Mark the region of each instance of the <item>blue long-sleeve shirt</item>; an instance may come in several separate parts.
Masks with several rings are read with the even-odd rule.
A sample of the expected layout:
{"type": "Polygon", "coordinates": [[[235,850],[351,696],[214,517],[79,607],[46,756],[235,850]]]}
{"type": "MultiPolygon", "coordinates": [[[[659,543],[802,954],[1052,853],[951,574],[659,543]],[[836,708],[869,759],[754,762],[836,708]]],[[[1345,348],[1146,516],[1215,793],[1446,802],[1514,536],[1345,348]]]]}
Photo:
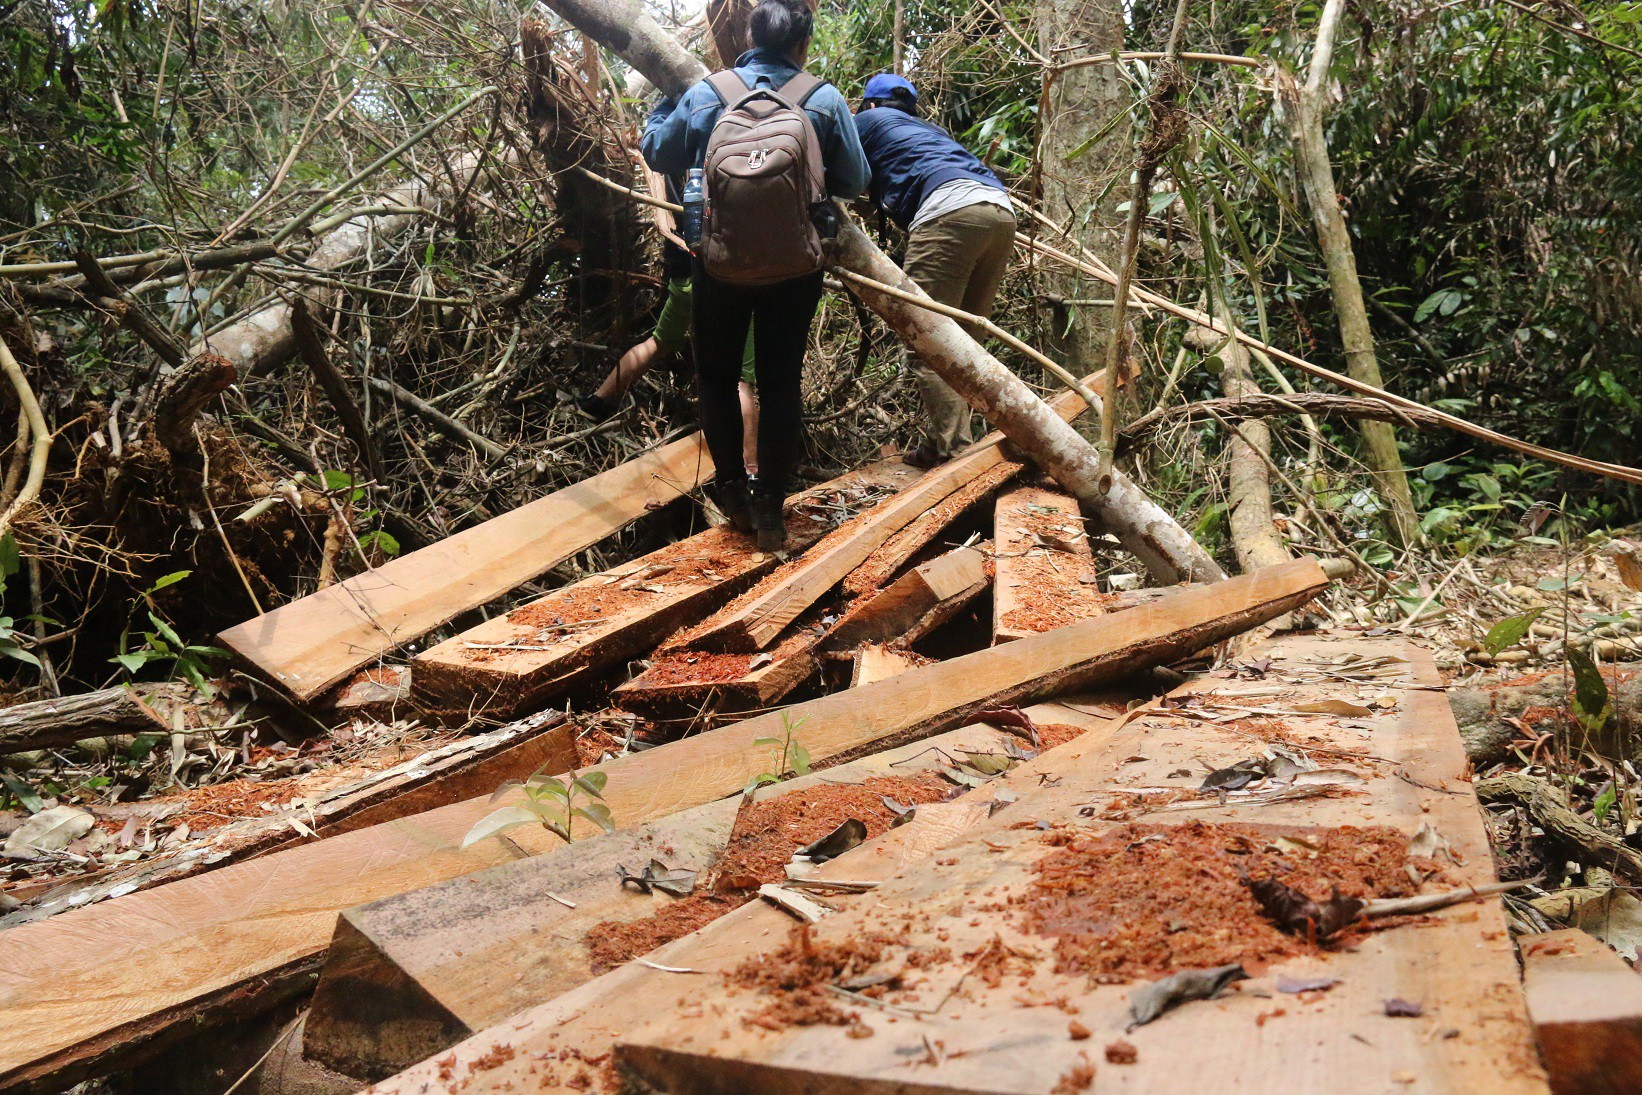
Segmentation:
{"type": "Polygon", "coordinates": [[[994,173],[939,126],[888,106],[865,110],[855,116],[855,126],[871,165],[870,198],[904,229],[910,225],[924,201],[940,186],[954,180],[972,181],[1007,192],[994,173]]]}
{"type": "MultiPolygon", "coordinates": [[[[724,107],[718,95],[705,80],[691,87],[679,101],[663,100],[650,114],[640,146],[646,162],[656,171],[671,178],[682,178],[690,168],[703,166],[709,137],[724,107]]],[[[826,83],[812,94],[804,106],[818,137],[828,194],[850,200],[865,190],[871,174],[849,107],[839,90],[826,83]]],[[[800,70],[786,55],[757,47],[739,57],[735,71],[748,85],[777,89],[800,70]]]]}

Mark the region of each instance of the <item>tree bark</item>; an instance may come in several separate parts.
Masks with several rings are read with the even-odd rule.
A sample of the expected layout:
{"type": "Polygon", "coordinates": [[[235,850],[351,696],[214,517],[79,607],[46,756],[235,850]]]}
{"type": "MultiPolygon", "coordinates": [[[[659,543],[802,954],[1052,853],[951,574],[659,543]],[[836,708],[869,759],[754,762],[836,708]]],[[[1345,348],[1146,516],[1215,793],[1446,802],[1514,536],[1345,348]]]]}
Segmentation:
{"type": "MultiPolygon", "coordinates": [[[[1297,171],[1310,208],[1327,269],[1349,376],[1376,387],[1384,387],[1356,265],[1350,235],[1340,208],[1323,125],[1325,87],[1334,38],[1344,7],[1343,0],[1328,0],[1322,15],[1306,85],[1301,88],[1289,73],[1280,73],[1280,85],[1294,135],[1297,171]]],[[[1364,421],[1360,425],[1367,463],[1390,516],[1390,532],[1404,546],[1419,539],[1419,523],[1393,427],[1387,423],[1364,421]]]]}
{"type": "MultiPolygon", "coordinates": [[[[1257,419],[1243,422],[1227,442],[1230,517],[1230,533],[1240,568],[1245,573],[1289,561],[1292,557],[1274,523],[1268,465],[1271,449],[1270,432],[1264,421],[1257,419]]],[[[1252,375],[1249,352],[1233,337],[1218,350],[1224,365],[1221,384],[1230,399],[1250,398],[1262,394],[1252,375]]],[[[1217,301],[1216,312],[1230,330],[1234,322],[1224,303],[1217,301]]]]}
{"type": "MultiPolygon", "coordinates": [[[[1045,68],[1037,162],[1042,209],[1056,222],[1066,224],[1067,235],[1114,269],[1118,266],[1122,226],[1117,210],[1124,181],[1132,170],[1128,97],[1118,65],[1089,65],[1063,70],[1045,68]]],[[[1037,0],[1038,47],[1046,57],[1066,56],[1051,51],[1072,45],[1091,55],[1121,50],[1124,40],[1124,4],[1117,0],[1037,0]]],[[[1046,268],[1044,278],[1054,297],[1052,353],[1078,376],[1098,369],[1109,316],[1099,306],[1058,303],[1090,297],[1088,280],[1074,270],[1046,268]]]]}
{"type": "MultiPolygon", "coordinates": [[[[952,319],[861,286],[860,298],[988,421],[1076,497],[1163,583],[1224,578],[1224,572],[1187,532],[1125,476],[1116,475],[1109,492],[1098,491],[1098,457],[1092,445],[1043,403],[1029,387],[987,352],[952,319]]],[[[676,97],[705,75],[705,67],[686,54],[633,0],[550,0],[549,6],[577,28],[606,42],[665,93],[676,97]]],[[[925,294],[848,218],[840,232],[835,260],[844,269],[918,295],[925,294]]]]}
{"type": "MultiPolygon", "coordinates": [[[[283,299],[248,314],[189,349],[192,357],[211,350],[233,362],[247,380],[289,360],[297,350],[291,323],[291,305],[283,299]]],[[[395,236],[420,219],[417,214],[382,214],[355,218],[325,234],[303,263],[305,269],[323,272],[338,269],[364,256],[371,237],[381,238],[395,236]]],[[[376,196],[370,204],[397,207],[425,207],[434,201],[444,180],[444,173],[430,170],[428,178],[414,178],[376,196]]],[[[475,151],[452,158],[447,176],[458,186],[466,186],[485,160],[481,152],[475,151]]]]}
{"type": "Polygon", "coordinates": [[[84,694],[38,701],[0,709],[0,755],[63,745],[90,738],[121,734],[169,734],[171,729],[156,713],[126,688],[116,687],[84,694]]]}
{"type": "Polygon", "coordinates": [[[294,304],[292,315],[293,329],[300,356],[326,395],[337,415],[344,433],[354,445],[371,479],[380,481],[383,476],[381,464],[363,415],[349,390],[347,382],[331,360],[325,348],[320,328],[314,321],[304,301],[298,298],[294,304]]]}

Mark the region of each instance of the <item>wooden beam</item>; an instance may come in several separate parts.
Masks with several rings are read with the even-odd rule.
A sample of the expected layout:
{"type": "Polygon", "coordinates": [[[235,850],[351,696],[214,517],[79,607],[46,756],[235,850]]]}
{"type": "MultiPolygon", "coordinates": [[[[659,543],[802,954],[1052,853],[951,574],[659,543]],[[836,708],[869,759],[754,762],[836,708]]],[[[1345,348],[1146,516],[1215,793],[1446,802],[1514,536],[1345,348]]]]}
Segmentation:
{"type": "Polygon", "coordinates": [[[985,590],[991,580],[987,556],[990,544],[957,548],[910,570],[880,592],[851,606],[826,637],[825,646],[830,650],[849,650],[864,643],[899,641],[909,643],[945,621],[985,590]]]}
{"type": "MultiPolygon", "coordinates": [[[[728,528],[709,529],[598,575],[591,576],[436,645],[414,659],[416,696],[433,707],[460,707],[502,717],[514,716],[559,694],[580,678],[649,650],[667,636],[700,621],[778,565],[777,557],[753,551],[751,541],[728,528]]],[[[795,496],[789,503],[789,544],[800,552],[820,538],[829,524],[820,518],[822,507],[850,506],[863,489],[904,486],[922,474],[897,458],[869,465],[795,496]]]]}
{"type": "Polygon", "coordinates": [[[1024,470],[1026,465],[1007,460],[996,465],[950,495],[940,503],[896,533],[844,579],[840,589],[847,598],[858,598],[876,592],[892,581],[908,564],[951,527],[979,512],[1003,486],[1024,470]]]}
{"type": "Polygon", "coordinates": [[[905,650],[874,643],[865,643],[855,650],[852,662],[851,688],[858,687],[897,675],[921,664],[916,656],[905,650]]]}
{"type": "MultiPolygon", "coordinates": [[[[617,881],[620,866],[636,871],[657,856],[671,868],[697,871],[700,884],[723,851],[741,805],[739,797],[722,799],[621,832],[599,836],[520,861],[343,911],[318,984],[304,1035],[303,1055],[351,1076],[380,1080],[539,1002],[569,991],[597,976],[585,939],[600,923],[638,920],[663,910],[673,898],[644,894],[617,881]]],[[[940,756],[929,748],[1000,753],[1009,735],[980,723],[760,790],[758,800],[800,795],[813,788],[860,783],[875,776],[910,775],[936,767],[940,756]]]]}
{"type": "Polygon", "coordinates": [[[810,613],[770,650],[757,654],[709,652],[689,649],[660,651],[652,660],[649,669],[611,691],[612,704],[655,720],[733,714],[767,708],[789,694],[812,675],[820,665],[820,646],[826,630],[815,612],[810,613]]]}
{"type": "Polygon", "coordinates": [[[114,687],[93,692],[36,701],[0,708],[0,755],[67,744],[93,737],[123,734],[169,734],[172,728],[127,687],[114,687]]]}
{"type": "MultiPolygon", "coordinates": [[[[813,928],[813,947],[876,936],[894,939],[877,969],[895,969],[919,955],[918,972],[880,1009],[837,1000],[854,1017],[849,1028],[759,1023],[768,995],[726,985],[714,974],[772,949],[772,940],[740,933],[741,948],[693,965],[707,973],[647,1001],[648,1022],[618,1033],[617,1062],[631,1080],[670,1092],[1034,1092],[1079,1090],[1078,1069],[1092,1065],[1110,1086],[1155,1092],[1198,1092],[1209,1075],[1216,1091],[1428,1089],[1533,1094],[1544,1092],[1501,903],[1497,896],[1354,937],[1346,947],[1308,948],[1251,965],[1252,982],[1214,1002],[1187,1004],[1154,1023],[1129,1030],[1129,1002],[1140,981],[1099,985],[1080,968],[1059,972],[1055,937],[1037,933],[1018,911],[1034,892],[1037,866],[1072,835],[1119,831],[1102,813],[1121,803],[1163,840],[1192,838],[1191,822],[1242,826],[1247,833],[1314,844],[1345,827],[1389,826],[1407,834],[1427,823],[1447,840],[1456,857],[1432,889],[1492,881],[1492,856],[1454,723],[1430,655],[1403,642],[1306,638],[1283,640],[1268,651],[1278,669],[1257,685],[1260,706],[1290,708],[1298,700],[1360,698],[1363,690],[1319,674],[1345,655],[1404,658],[1405,675],[1377,680],[1372,694],[1395,696],[1396,708],[1373,719],[1372,747],[1338,717],[1295,715],[1276,739],[1361,773],[1360,793],[1290,797],[1256,805],[1156,796],[1188,810],[1133,807],[1124,791],[1167,786],[1168,772],[1196,758],[1217,769],[1259,752],[1263,736],[1253,726],[1143,712],[1099,750],[1057,770],[1054,784],[1007,779],[1019,800],[813,928]],[[1327,993],[1282,993],[1277,978],[1336,978],[1327,993]],[[1122,1040],[1136,1053],[1131,1064],[1108,1064],[1102,1051],[1122,1040]],[[1423,1021],[1394,1017],[1386,1002],[1402,1000],[1423,1012],[1423,1021]],[[989,952],[1005,967],[988,975],[978,967],[989,952]]],[[[1215,922],[1213,908],[1196,908],[1159,884],[1158,915],[1180,916],[1199,955],[1215,922]]],[[[1239,686],[1220,678],[1187,688],[1210,704],[1235,704],[1239,686]]],[[[1092,936],[1122,948],[1121,934],[1091,923],[1092,936]]],[[[1216,945],[1228,956],[1249,946],[1235,935],[1216,945]]],[[[1132,842],[1113,854],[1146,857],[1132,842]]],[[[1131,904],[1130,922],[1147,917],[1131,904]]],[[[1164,962],[1151,952],[1133,961],[1164,962]]]]}
{"type": "MultiPolygon", "coordinates": [[[[304,973],[327,943],[335,914],[342,909],[555,847],[556,838],[535,829],[513,830],[507,843],[487,840],[462,849],[466,831],[495,808],[485,799],[475,799],[282,852],[12,929],[0,957],[0,1008],[7,1016],[7,1037],[0,1045],[0,1086],[91,1069],[104,1051],[140,1030],[146,1038],[192,1016],[202,1003],[231,996],[257,980],[284,985],[304,973]],[[110,938],[121,939],[123,961],[106,961],[110,938]]],[[[1329,584],[1315,560],[1307,559],[1166,598],[1154,605],[984,650],[595,766],[609,775],[605,798],[619,827],[628,828],[735,792],[768,766],[767,752],[753,741],[782,731],[789,720],[800,720],[814,762],[850,759],[968,723],[978,711],[1000,703],[1024,703],[1176,660],[1306,603],[1329,584]]]]}
{"type": "Polygon", "coordinates": [[[1617,1095],[1642,1091],[1642,978],[1614,950],[1578,928],[1527,936],[1519,941],[1523,962],[1524,986],[1542,1060],[1550,1078],[1551,1090],[1559,1095],[1617,1095]]]}
{"type": "Polygon", "coordinates": [[[699,434],[694,434],[364,573],[280,607],[221,633],[221,642],[301,700],[311,700],[355,670],[384,653],[429,632],[464,611],[488,603],[619,530],[652,509],[694,490],[710,476],[711,466],[699,434]]]}
{"type": "MultiPolygon", "coordinates": [[[[705,978],[655,968],[719,970],[725,954],[744,955],[750,946],[767,946],[785,937],[793,922],[787,914],[763,902],[753,902],[648,955],[653,966],[634,961],[552,999],[516,1013],[458,1045],[370,1089],[372,1095],[419,1095],[430,1090],[459,1090],[465,1093],[520,1091],[567,1093],[588,1090],[614,1095],[607,1070],[577,1067],[574,1062],[599,1060],[609,1053],[616,1036],[653,1016],[657,1001],[671,1001],[680,988],[704,984],[705,978]],[[532,1066],[538,1059],[572,1062],[563,1069],[532,1066]]],[[[865,881],[886,880],[979,823],[991,808],[993,792],[983,789],[948,804],[920,807],[913,820],[814,870],[813,877],[865,881]]],[[[1028,709],[1041,722],[1077,723],[1086,733],[1023,765],[1011,776],[1027,781],[1052,774],[1082,752],[1101,749],[1120,723],[1122,704],[1106,706],[1111,718],[1087,715],[1050,703],[1028,709]]],[[[863,895],[828,895],[829,902],[873,901],[870,891],[863,895]]]]}
{"type": "Polygon", "coordinates": [[[1077,500],[1061,492],[1037,487],[1021,487],[999,496],[995,510],[993,643],[1007,642],[1105,613],[1107,600],[1100,593],[1089,539],[1077,500]]]}

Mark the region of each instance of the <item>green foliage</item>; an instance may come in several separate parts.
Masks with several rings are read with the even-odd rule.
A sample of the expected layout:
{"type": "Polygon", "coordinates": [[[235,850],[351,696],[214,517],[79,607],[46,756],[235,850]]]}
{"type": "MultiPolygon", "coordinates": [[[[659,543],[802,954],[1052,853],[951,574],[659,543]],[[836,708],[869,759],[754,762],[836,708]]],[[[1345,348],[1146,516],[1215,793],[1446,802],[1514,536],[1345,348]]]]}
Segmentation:
{"type": "Polygon", "coordinates": [[[1499,621],[1490,628],[1483,641],[1484,650],[1491,656],[1496,656],[1506,649],[1521,641],[1528,633],[1533,623],[1545,610],[1545,606],[1538,606],[1524,613],[1512,616],[1499,621]]]}
{"type": "Polygon", "coordinates": [[[1605,727],[1612,716],[1613,710],[1608,688],[1599,668],[1585,650],[1570,646],[1567,650],[1567,660],[1574,677],[1573,714],[1588,733],[1597,734],[1605,727]]]}
{"type": "MultiPolygon", "coordinates": [[[[0,607],[0,658],[9,658],[39,668],[39,659],[24,646],[29,640],[26,634],[17,628],[15,620],[0,607]]],[[[12,534],[8,531],[0,539],[0,606],[3,606],[8,580],[20,572],[21,560],[18,546],[12,534]]]]}
{"type": "Polygon", "coordinates": [[[149,665],[167,666],[169,678],[181,677],[204,696],[215,696],[215,688],[208,677],[211,672],[210,660],[231,657],[227,650],[213,646],[187,643],[159,613],[151,599],[153,594],[187,579],[193,571],[183,570],[162,576],[144,592],[141,599],[148,605],[145,615],[154,629],[141,631],[141,645],[133,645],[129,625],[121,633],[117,654],[109,659],[133,677],[149,665]]]}
{"type": "Polygon", "coordinates": [[[539,824],[568,843],[574,840],[574,822],[577,817],[595,824],[605,832],[613,832],[615,825],[610,809],[602,800],[609,776],[604,771],[591,771],[579,776],[572,772],[561,779],[544,773],[545,764],[524,780],[508,780],[501,785],[491,798],[492,803],[515,788],[523,794],[523,804],[494,811],[475,824],[465,836],[462,845],[463,849],[488,837],[496,837],[518,826],[539,824]]]}
{"type": "Polygon", "coordinates": [[[762,737],[754,740],[753,746],[769,748],[770,768],[753,777],[744,789],[744,793],[751,792],[761,785],[779,783],[790,772],[795,776],[808,775],[811,769],[811,757],[809,751],[796,737],[796,731],[803,722],[803,717],[795,723],[786,712],[782,715],[783,737],[762,737]]]}

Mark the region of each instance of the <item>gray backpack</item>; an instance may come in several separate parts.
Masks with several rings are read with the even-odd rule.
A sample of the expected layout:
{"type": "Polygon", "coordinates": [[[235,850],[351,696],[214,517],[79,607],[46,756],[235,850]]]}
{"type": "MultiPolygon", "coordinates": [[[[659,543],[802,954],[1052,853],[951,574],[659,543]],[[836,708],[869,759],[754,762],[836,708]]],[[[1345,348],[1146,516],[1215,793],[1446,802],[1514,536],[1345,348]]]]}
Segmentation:
{"type": "Polygon", "coordinates": [[[707,207],[700,248],[704,270],[714,278],[733,284],[764,285],[815,273],[825,265],[824,245],[811,213],[826,198],[822,157],[814,126],[803,108],[807,99],[824,84],[818,77],[800,71],[778,89],[749,88],[733,70],[714,73],[707,81],[725,105],[709,137],[704,166],[707,207]]]}

